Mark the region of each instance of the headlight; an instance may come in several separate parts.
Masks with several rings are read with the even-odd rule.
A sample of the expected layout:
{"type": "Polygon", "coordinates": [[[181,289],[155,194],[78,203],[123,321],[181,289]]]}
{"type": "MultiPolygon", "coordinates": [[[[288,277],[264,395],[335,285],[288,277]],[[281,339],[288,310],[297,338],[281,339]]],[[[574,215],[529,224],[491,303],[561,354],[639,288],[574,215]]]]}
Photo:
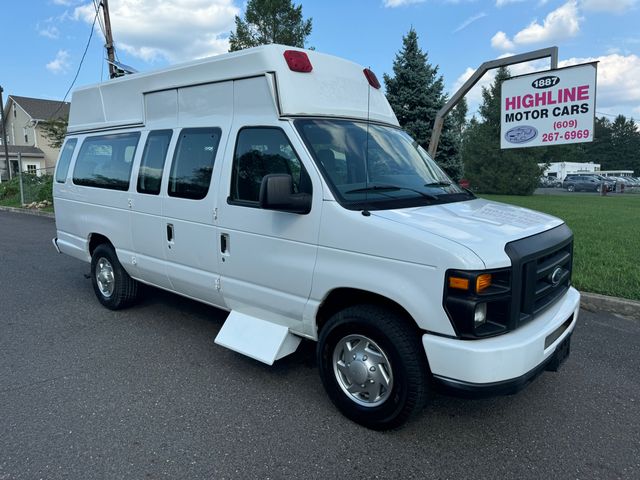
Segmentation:
{"type": "Polygon", "coordinates": [[[510,316],[511,308],[511,268],[487,271],[473,271],[451,270],[446,272],[444,299],[444,307],[458,336],[462,338],[479,338],[497,335],[506,331],[510,316]]]}

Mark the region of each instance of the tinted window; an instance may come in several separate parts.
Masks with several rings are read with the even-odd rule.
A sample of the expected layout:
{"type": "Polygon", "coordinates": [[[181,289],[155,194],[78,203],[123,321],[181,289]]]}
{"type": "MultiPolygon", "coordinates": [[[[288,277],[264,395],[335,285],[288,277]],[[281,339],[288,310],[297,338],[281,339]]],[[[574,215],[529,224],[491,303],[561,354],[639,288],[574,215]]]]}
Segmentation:
{"type": "Polygon", "coordinates": [[[86,138],[82,144],[75,166],[73,176],[74,184],[79,185],[128,191],[131,170],[140,132],[128,133],[92,137],[86,138]]]}
{"type": "Polygon", "coordinates": [[[66,180],[71,159],[77,143],[77,139],[68,139],[62,150],[60,157],[58,161],[58,166],[56,172],[56,181],[63,184],[66,180]]]}
{"type": "Polygon", "coordinates": [[[292,175],[294,193],[311,193],[311,182],[298,157],[283,131],[276,128],[245,128],[239,132],[235,150],[231,189],[231,200],[251,202],[258,202],[261,183],[264,176],[269,174],[282,173],[292,175]]]}
{"type": "Polygon", "coordinates": [[[172,134],[172,130],[160,130],[150,132],[147,138],[144,149],[140,167],[137,185],[137,191],[141,193],[154,194],[159,194],[164,166],[167,153],[172,134]]]}
{"type": "Polygon", "coordinates": [[[180,134],[174,155],[170,175],[168,192],[170,196],[191,199],[203,199],[207,194],[209,189],[212,171],[221,133],[220,129],[214,128],[194,128],[192,129],[183,129],[180,134]]]}

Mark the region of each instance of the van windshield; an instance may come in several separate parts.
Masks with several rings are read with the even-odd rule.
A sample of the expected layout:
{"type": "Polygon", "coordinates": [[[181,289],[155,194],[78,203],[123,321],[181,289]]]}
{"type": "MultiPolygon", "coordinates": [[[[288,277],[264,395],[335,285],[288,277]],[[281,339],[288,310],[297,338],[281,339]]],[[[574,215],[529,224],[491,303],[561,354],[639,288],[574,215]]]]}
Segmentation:
{"type": "Polygon", "coordinates": [[[350,120],[316,119],[298,119],[294,123],[314,158],[336,198],[347,209],[379,209],[402,208],[467,200],[475,197],[454,183],[418,143],[400,129],[350,120]]]}

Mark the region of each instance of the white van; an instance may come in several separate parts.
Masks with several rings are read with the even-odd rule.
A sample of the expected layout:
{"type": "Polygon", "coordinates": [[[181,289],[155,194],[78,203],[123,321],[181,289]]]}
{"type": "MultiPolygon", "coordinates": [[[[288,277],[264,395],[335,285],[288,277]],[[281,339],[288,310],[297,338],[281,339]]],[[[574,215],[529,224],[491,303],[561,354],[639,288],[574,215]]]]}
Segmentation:
{"type": "Polygon", "coordinates": [[[271,45],[200,60],[154,72],[131,75],[74,91],[68,133],[56,170],[54,190],[58,251],[91,263],[91,278],[99,302],[113,310],[133,303],[141,282],[230,311],[215,342],[268,364],[295,351],[302,338],[318,341],[317,356],[322,381],[332,401],[347,417],[376,430],[396,427],[424,405],[428,393],[439,384],[458,391],[507,394],[520,388],[544,369],[556,369],[568,354],[570,337],[577,320],[580,295],[571,285],[573,237],[568,227],[559,219],[533,211],[482,200],[453,183],[419,145],[403,132],[373,72],[349,61],[311,51],[271,45]]]}

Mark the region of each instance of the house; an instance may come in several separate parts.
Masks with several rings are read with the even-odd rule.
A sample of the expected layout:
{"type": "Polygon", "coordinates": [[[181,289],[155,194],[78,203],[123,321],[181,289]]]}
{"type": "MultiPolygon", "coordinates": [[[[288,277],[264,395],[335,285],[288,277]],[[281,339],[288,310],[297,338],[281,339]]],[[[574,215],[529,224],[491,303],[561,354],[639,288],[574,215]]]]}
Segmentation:
{"type": "MultiPolygon", "coordinates": [[[[9,95],[4,109],[5,129],[9,153],[9,160],[12,176],[18,171],[18,152],[22,158],[22,171],[40,175],[46,173],[52,174],[60,149],[51,147],[42,129],[42,122],[53,119],[68,119],[70,103],[57,101],[9,95]]],[[[9,178],[6,169],[6,161],[2,135],[0,135],[0,175],[3,181],[9,178]]]]}

